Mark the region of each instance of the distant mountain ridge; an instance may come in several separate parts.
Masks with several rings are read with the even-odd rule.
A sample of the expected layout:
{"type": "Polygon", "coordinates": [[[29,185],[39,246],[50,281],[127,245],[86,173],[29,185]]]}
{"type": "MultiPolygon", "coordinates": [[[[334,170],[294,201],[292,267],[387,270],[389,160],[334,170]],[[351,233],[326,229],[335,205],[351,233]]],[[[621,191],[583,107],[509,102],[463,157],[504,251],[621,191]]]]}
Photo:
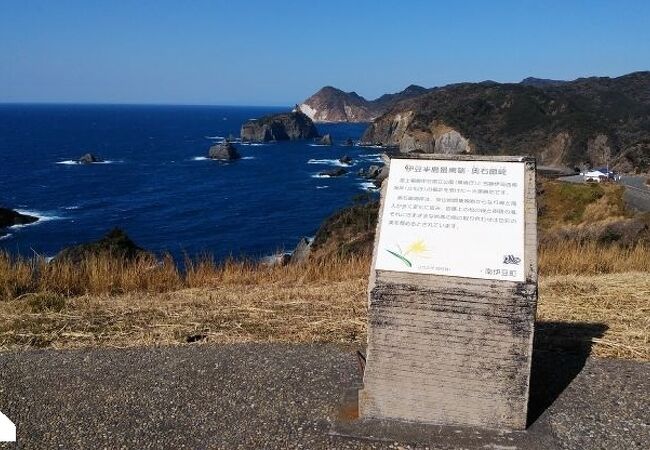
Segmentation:
{"type": "Polygon", "coordinates": [[[416,85],[410,85],[401,92],[390,94],[385,94],[374,100],[368,100],[354,92],[345,92],[331,86],[325,86],[300,104],[298,108],[315,122],[369,122],[382,114],[389,108],[399,101],[419,96],[427,92],[427,89],[416,85]]]}
{"type": "Polygon", "coordinates": [[[363,137],[365,142],[399,147],[402,152],[470,153],[485,154],[519,154],[536,156],[540,165],[571,167],[583,165],[600,166],[607,164],[622,171],[646,171],[650,169],[650,70],[614,78],[600,77],[581,78],[573,81],[543,80],[529,78],[520,83],[462,83],[431,89],[422,95],[396,102],[370,125],[363,137]]]}

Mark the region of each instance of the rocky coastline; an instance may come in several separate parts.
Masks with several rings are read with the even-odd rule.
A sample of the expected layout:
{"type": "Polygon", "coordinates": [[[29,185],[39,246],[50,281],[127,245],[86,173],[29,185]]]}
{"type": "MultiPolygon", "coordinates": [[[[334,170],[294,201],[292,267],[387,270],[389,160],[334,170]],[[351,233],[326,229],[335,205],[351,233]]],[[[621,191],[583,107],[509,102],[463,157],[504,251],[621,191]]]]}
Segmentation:
{"type": "Polygon", "coordinates": [[[20,225],[24,225],[31,224],[36,222],[40,219],[37,217],[21,213],[17,211],[7,208],[0,207],[0,237],[7,234],[6,229],[13,226],[20,225]]]}

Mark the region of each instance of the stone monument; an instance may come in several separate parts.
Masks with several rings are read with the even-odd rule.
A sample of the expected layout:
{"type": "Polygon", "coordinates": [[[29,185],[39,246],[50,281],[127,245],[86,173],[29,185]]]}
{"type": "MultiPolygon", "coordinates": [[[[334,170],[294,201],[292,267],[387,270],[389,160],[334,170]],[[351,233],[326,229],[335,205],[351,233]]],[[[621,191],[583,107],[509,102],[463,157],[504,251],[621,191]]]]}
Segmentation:
{"type": "Polygon", "coordinates": [[[537,220],[534,157],[420,154],[391,158],[389,177],[384,183],[369,288],[368,344],[363,388],[359,393],[359,417],[447,425],[458,425],[517,430],[526,427],[537,291],[537,220]]]}

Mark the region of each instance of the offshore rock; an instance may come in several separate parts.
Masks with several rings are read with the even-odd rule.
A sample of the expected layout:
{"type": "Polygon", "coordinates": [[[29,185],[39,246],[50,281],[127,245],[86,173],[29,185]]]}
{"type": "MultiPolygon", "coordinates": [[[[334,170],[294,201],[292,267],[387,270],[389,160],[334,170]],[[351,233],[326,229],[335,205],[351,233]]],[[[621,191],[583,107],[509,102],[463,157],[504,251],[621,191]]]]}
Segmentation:
{"type": "Polygon", "coordinates": [[[343,164],[347,165],[351,165],[353,161],[352,158],[347,155],[343,155],[339,160],[340,163],[343,164]]]}
{"type": "Polygon", "coordinates": [[[218,144],[213,145],[209,150],[209,158],[214,160],[229,161],[236,160],[241,158],[234,145],[228,141],[218,144]]]}
{"type": "Polygon", "coordinates": [[[5,208],[0,207],[0,236],[6,234],[2,229],[16,225],[24,225],[28,224],[33,223],[40,220],[36,217],[25,214],[20,213],[11,209],[5,208]]]}
{"type": "Polygon", "coordinates": [[[347,174],[347,170],[343,168],[336,168],[334,169],[326,170],[319,173],[319,176],[330,177],[338,177],[347,174]]]}
{"type": "Polygon", "coordinates": [[[86,154],[79,158],[78,162],[82,164],[89,164],[103,162],[103,160],[97,156],[91,153],[86,153],[86,154]]]}
{"type": "Polygon", "coordinates": [[[241,140],[247,142],[263,142],[289,140],[311,139],[319,137],[318,132],[312,120],[306,115],[299,111],[269,115],[255,120],[250,120],[244,123],[241,128],[241,140]]]}
{"type": "Polygon", "coordinates": [[[326,145],[330,146],[333,145],[333,141],[331,136],[330,134],[326,134],[320,139],[319,143],[322,145],[326,145]]]}

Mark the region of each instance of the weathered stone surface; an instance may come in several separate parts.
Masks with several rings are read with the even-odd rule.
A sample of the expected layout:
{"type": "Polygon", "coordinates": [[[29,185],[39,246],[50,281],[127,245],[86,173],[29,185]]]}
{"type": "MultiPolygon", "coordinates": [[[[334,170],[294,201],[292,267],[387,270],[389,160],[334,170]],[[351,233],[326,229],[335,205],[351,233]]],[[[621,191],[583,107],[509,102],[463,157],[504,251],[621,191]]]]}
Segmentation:
{"type": "Polygon", "coordinates": [[[291,253],[290,262],[292,264],[301,264],[307,261],[311,253],[311,247],[312,239],[306,237],[302,237],[293,252],[291,253]]]}
{"type": "Polygon", "coordinates": [[[237,151],[235,146],[229,141],[225,141],[225,142],[213,145],[209,150],[209,158],[217,160],[228,161],[239,159],[242,157],[240,155],[237,151]]]}
{"type": "Polygon", "coordinates": [[[434,153],[447,154],[453,155],[454,154],[471,153],[470,142],[457,131],[452,129],[441,134],[435,140],[434,153]]]}
{"type": "MultiPolygon", "coordinates": [[[[360,415],[365,418],[388,419],[438,424],[478,426],[492,428],[524,429],[526,425],[535,313],[537,300],[535,162],[526,162],[524,214],[525,224],[524,234],[526,282],[501,281],[383,271],[372,268],[369,291],[369,317],[367,363],[364,375],[364,387],[359,394],[360,415]]],[[[420,158],[443,159],[434,155],[419,155],[420,158]]],[[[503,162],[509,158],[492,157],[503,162]]],[[[467,160],[467,155],[454,157],[467,160]]],[[[491,157],[479,157],[487,161],[491,157]]]]}
{"type": "Polygon", "coordinates": [[[266,116],[256,120],[250,120],[244,123],[241,128],[241,137],[243,141],[258,142],[263,142],[287,140],[312,139],[319,136],[318,132],[312,120],[306,115],[299,111],[288,112],[266,116]]]}

